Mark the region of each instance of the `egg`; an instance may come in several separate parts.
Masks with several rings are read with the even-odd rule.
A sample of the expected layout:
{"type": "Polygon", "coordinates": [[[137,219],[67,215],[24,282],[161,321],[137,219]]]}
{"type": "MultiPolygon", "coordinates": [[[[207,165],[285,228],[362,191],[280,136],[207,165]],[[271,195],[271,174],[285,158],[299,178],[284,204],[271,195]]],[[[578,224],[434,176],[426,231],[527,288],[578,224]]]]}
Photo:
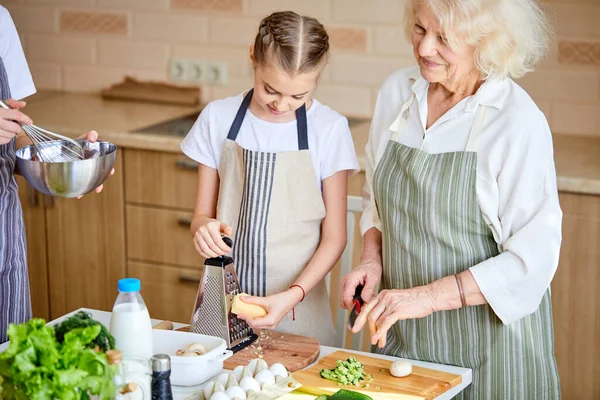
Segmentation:
{"type": "Polygon", "coordinates": [[[216,381],[220,382],[223,386],[226,386],[229,378],[230,374],[226,373],[221,373],[223,374],[218,375],[216,379],[216,381]]]}
{"type": "Polygon", "coordinates": [[[230,400],[230,398],[225,392],[221,391],[213,393],[213,394],[210,398],[210,400],[230,400]]]}
{"type": "Polygon", "coordinates": [[[255,380],[260,384],[261,388],[264,388],[272,385],[275,384],[275,378],[272,372],[268,370],[262,370],[256,375],[255,380]]]}
{"type": "Polygon", "coordinates": [[[272,365],[269,369],[273,374],[273,375],[277,377],[278,376],[285,378],[289,377],[288,376],[288,372],[287,369],[283,365],[279,363],[276,363],[272,365]]]}
{"type": "Polygon", "coordinates": [[[213,393],[215,382],[216,381],[211,381],[207,383],[206,383],[203,389],[204,398],[209,400],[213,393]]]}
{"type": "Polygon", "coordinates": [[[242,379],[242,374],[245,367],[246,366],[240,365],[238,366],[236,366],[233,371],[233,374],[238,382],[242,379]]]}
{"type": "Polygon", "coordinates": [[[238,386],[233,386],[229,388],[225,392],[231,399],[235,398],[239,398],[241,400],[245,400],[246,398],[246,394],[243,389],[238,386]]]}
{"type": "Polygon", "coordinates": [[[250,360],[247,366],[249,369],[253,377],[255,375],[256,369],[257,364],[260,359],[256,358],[251,360],[250,360]]]}
{"type": "Polygon", "coordinates": [[[254,378],[250,377],[246,377],[241,380],[239,387],[247,393],[248,391],[252,390],[256,392],[260,392],[261,390],[260,384],[254,378]]]}

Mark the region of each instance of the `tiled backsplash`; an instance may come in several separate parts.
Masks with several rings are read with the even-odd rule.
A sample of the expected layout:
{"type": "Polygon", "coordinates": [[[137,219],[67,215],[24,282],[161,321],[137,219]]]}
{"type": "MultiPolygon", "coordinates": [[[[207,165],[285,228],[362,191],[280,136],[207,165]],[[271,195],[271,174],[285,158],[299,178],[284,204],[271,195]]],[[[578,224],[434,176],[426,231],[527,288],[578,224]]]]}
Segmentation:
{"type": "MultiPolygon", "coordinates": [[[[260,19],[272,11],[289,9],[318,18],[329,29],[332,45],[331,59],[317,93],[320,100],[346,115],[371,116],[378,88],[387,75],[396,69],[414,64],[412,48],[404,38],[400,25],[403,9],[403,0],[5,0],[1,2],[10,10],[21,36],[36,85],[42,89],[62,89],[70,91],[96,91],[120,81],[127,73],[142,79],[167,81],[170,57],[210,59],[227,62],[229,83],[226,87],[210,86],[203,88],[203,99],[207,101],[237,93],[251,86],[251,71],[248,59],[248,48],[253,40],[260,19]]],[[[546,0],[549,13],[556,23],[557,41],[551,54],[537,70],[518,81],[532,96],[546,115],[553,130],[562,133],[600,135],[600,0],[546,0]]]]}

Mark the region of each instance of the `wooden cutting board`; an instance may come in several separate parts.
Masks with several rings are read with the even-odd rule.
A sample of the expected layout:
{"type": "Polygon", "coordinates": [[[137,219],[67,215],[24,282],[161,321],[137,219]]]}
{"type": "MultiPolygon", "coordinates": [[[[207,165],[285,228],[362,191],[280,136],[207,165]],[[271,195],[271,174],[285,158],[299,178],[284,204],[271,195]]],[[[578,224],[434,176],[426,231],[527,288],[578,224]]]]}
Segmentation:
{"type": "Polygon", "coordinates": [[[396,400],[405,399],[409,400],[432,399],[456,386],[462,382],[462,376],[435,370],[413,366],[411,375],[401,378],[393,377],[389,371],[392,361],[368,356],[364,356],[344,351],[337,351],[323,358],[315,365],[309,369],[295,372],[293,376],[302,386],[299,391],[316,395],[327,394],[333,394],[342,388],[366,394],[376,400],[383,400],[392,399],[396,400]],[[367,388],[351,386],[340,386],[335,382],[320,377],[320,369],[331,369],[335,367],[337,360],[345,360],[350,357],[354,357],[363,364],[365,373],[373,376],[373,380],[367,388]]]}
{"type": "MultiPolygon", "coordinates": [[[[281,363],[291,372],[305,368],[316,360],[320,353],[320,344],[318,340],[314,338],[285,333],[281,333],[268,330],[257,330],[258,338],[254,343],[236,353],[224,362],[224,368],[232,370],[239,365],[247,365],[250,360],[257,358],[261,358],[266,361],[269,366],[275,363],[281,363]]],[[[179,330],[189,331],[189,327],[179,328],[179,330]]]]}

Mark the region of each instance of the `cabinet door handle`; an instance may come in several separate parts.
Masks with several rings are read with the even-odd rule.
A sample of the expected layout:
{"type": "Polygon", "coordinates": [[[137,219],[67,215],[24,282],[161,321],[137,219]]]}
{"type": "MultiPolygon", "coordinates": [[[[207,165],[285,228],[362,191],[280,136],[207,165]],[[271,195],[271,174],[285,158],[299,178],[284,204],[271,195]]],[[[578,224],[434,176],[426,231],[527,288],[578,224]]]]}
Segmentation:
{"type": "Polygon", "coordinates": [[[177,224],[183,227],[190,228],[193,220],[191,217],[179,217],[177,222],[179,223],[177,224]]]}
{"type": "Polygon", "coordinates": [[[27,184],[27,194],[28,204],[32,207],[37,207],[38,203],[38,198],[36,190],[29,184],[27,184]]]}
{"type": "Polygon", "coordinates": [[[179,279],[180,283],[193,283],[198,284],[201,282],[201,278],[198,278],[190,276],[184,275],[180,275],[179,279]]]}
{"type": "Polygon", "coordinates": [[[196,171],[198,168],[198,163],[188,160],[178,160],[176,163],[176,167],[183,170],[192,170],[196,171]]]}

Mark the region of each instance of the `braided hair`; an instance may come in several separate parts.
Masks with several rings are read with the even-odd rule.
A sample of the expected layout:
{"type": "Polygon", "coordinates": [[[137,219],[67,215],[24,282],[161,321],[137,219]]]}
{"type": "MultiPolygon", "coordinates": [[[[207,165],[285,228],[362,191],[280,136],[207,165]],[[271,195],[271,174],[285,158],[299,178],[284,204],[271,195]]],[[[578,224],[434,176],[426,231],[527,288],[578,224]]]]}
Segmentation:
{"type": "Polygon", "coordinates": [[[274,12],[262,20],[254,44],[254,56],[256,64],[261,65],[269,61],[273,61],[292,76],[311,71],[325,64],[329,48],[329,36],[321,23],[314,18],[299,15],[293,11],[274,12]]]}

